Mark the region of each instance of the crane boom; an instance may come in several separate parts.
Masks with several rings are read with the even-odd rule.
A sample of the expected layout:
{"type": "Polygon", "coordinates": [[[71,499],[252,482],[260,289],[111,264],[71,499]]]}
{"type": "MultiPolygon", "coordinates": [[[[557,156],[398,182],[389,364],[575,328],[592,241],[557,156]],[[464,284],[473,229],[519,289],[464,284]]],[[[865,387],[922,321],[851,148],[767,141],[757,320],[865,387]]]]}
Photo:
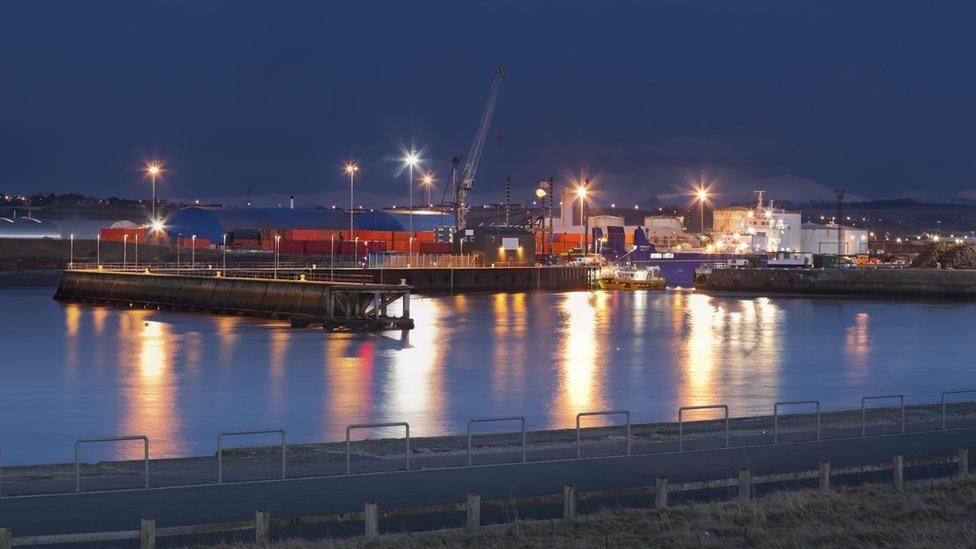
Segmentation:
{"type": "Polygon", "coordinates": [[[456,224],[456,230],[465,229],[467,213],[469,208],[466,202],[467,194],[474,186],[477,169],[484,146],[494,110],[501,81],[504,75],[504,67],[499,66],[492,76],[491,84],[488,99],[463,169],[455,190],[454,205],[456,224]]]}

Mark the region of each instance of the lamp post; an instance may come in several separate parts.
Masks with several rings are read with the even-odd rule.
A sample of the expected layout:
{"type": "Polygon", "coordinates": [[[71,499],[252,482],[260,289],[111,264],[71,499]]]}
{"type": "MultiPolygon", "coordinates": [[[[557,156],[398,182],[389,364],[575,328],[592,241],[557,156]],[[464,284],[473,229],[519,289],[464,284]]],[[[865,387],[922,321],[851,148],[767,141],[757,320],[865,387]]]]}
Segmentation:
{"type": "Polygon", "coordinates": [[[69,269],[73,269],[73,256],[74,238],[74,234],[69,234],[69,269]]]}
{"type": "Polygon", "coordinates": [[[708,197],[707,189],[700,186],[696,192],[696,196],[700,206],[700,231],[702,242],[704,244],[704,205],[708,197]]]}
{"type": "Polygon", "coordinates": [[[223,275],[226,276],[226,262],[227,240],[227,235],[225,232],[222,237],[222,267],[223,275]]]}
{"type": "Polygon", "coordinates": [[[354,189],[354,179],[355,175],[358,171],[358,165],[354,162],[351,161],[346,163],[344,170],[349,175],[350,187],[350,197],[349,222],[350,238],[354,238],[354,189]]]}
{"type": "Polygon", "coordinates": [[[334,240],[335,234],[333,233],[330,237],[330,280],[334,280],[334,259],[335,255],[334,244],[334,240]]]}
{"type": "Polygon", "coordinates": [[[139,238],[138,234],[135,235],[134,252],[134,265],[137,270],[138,268],[138,250],[139,238]]]}
{"type": "Polygon", "coordinates": [[[358,257],[358,245],[359,237],[355,237],[354,242],[354,257],[358,257]]]}
{"type": "Polygon", "coordinates": [[[177,239],[176,243],[177,247],[177,274],[181,274],[180,273],[181,264],[180,266],[181,257],[181,253],[182,237],[181,233],[177,233],[177,239]]]}
{"type": "Polygon", "coordinates": [[[195,248],[196,250],[195,242],[197,237],[194,233],[191,237],[191,270],[195,268],[195,248]]]}
{"type": "Polygon", "coordinates": [[[96,265],[100,267],[100,233],[99,233],[96,238],[96,265]]]}
{"type": "Polygon", "coordinates": [[[122,267],[124,271],[126,269],[127,257],[127,239],[128,235],[124,233],[123,238],[123,256],[122,267]]]}
{"type": "Polygon", "coordinates": [[[156,210],[156,180],[161,170],[161,165],[158,161],[153,161],[146,166],[146,170],[150,177],[152,182],[152,193],[151,216],[153,223],[157,223],[156,210]]]}
{"type": "Polygon", "coordinates": [[[413,187],[414,183],[413,178],[413,172],[414,168],[419,162],[419,157],[415,151],[412,148],[409,153],[404,156],[402,160],[408,169],[409,185],[409,196],[410,206],[408,222],[408,231],[412,236],[413,232],[413,210],[414,206],[413,201],[413,187]]]}
{"type": "Polygon", "coordinates": [[[428,207],[432,207],[431,194],[431,189],[434,183],[434,176],[433,172],[427,172],[423,177],[422,182],[426,188],[427,194],[427,199],[428,207]]]}
{"type": "Polygon", "coordinates": [[[585,256],[586,252],[586,232],[584,224],[585,220],[585,208],[586,186],[589,180],[587,179],[585,184],[577,188],[577,195],[579,196],[581,213],[580,212],[581,226],[581,237],[580,239],[581,251],[585,256]]]}
{"type": "Polygon", "coordinates": [[[274,241],[274,279],[277,279],[277,275],[279,258],[279,251],[281,235],[276,233],[274,241]]]}

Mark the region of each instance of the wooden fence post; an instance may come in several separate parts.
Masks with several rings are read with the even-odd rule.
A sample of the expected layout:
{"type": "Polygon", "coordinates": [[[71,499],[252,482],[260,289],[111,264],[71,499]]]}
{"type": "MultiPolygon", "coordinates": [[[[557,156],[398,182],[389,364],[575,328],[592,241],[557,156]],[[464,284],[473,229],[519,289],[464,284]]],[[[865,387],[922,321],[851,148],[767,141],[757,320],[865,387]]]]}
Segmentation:
{"type": "Polygon", "coordinates": [[[377,504],[374,502],[367,502],[365,505],[365,539],[368,541],[374,540],[378,535],[378,513],[377,504]]]}
{"type": "Polygon", "coordinates": [[[892,465],[892,470],[893,474],[892,479],[894,489],[900,491],[903,489],[903,455],[900,454],[893,456],[892,465]]]}
{"type": "Polygon", "coordinates": [[[270,515],[269,511],[255,511],[255,543],[260,546],[267,545],[270,541],[270,515]]]}
{"type": "Polygon", "coordinates": [[[655,507],[658,509],[668,508],[668,479],[664,476],[658,476],[656,480],[655,495],[655,507]]]}
{"type": "Polygon", "coordinates": [[[0,549],[11,549],[12,545],[12,535],[11,531],[5,528],[0,528],[0,549]]]}
{"type": "Polygon", "coordinates": [[[738,488],[738,499],[742,501],[751,499],[751,472],[747,469],[739,469],[738,488]]]}
{"type": "Polygon", "coordinates": [[[819,492],[826,492],[830,490],[830,462],[826,460],[822,460],[819,465],[819,492]]]}
{"type": "Polygon", "coordinates": [[[146,518],[140,520],[140,549],[155,549],[155,521],[152,519],[144,519],[146,518]]]}
{"type": "Polygon", "coordinates": [[[467,494],[467,520],[466,531],[470,534],[474,534],[478,532],[480,525],[480,507],[481,503],[479,494],[467,494]]]}
{"type": "Polygon", "coordinates": [[[567,520],[576,520],[576,506],[577,500],[576,491],[576,487],[572,485],[565,485],[564,487],[563,518],[567,520]]]}
{"type": "Polygon", "coordinates": [[[961,480],[965,480],[968,476],[969,472],[969,452],[968,448],[961,448],[958,452],[958,475],[961,480]]]}

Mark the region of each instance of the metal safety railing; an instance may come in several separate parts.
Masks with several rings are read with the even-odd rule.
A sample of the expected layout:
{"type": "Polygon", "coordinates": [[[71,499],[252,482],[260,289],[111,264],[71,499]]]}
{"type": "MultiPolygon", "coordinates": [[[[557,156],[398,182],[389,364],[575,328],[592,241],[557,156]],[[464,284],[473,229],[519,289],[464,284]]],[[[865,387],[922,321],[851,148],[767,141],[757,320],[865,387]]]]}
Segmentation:
{"type": "MultiPolygon", "coordinates": [[[[144,435],[90,438],[78,438],[75,443],[75,491],[80,491],[80,445],[87,443],[141,440],[144,444],[144,486],[149,488],[149,437],[144,435]]],[[[521,437],[520,462],[527,462],[527,419],[523,416],[507,416],[494,418],[478,418],[469,420],[467,428],[467,466],[479,466],[473,463],[472,426],[477,423],[519,421],[521,437]]],[[[724,426],[724,447],[730,447],[730,407],[724,404],[697,406],[687,406],[678,408],[678,431],[677,452],[685,452],[685,412],[697,410],[722,410],[724,426]]],[[[409,471],[411,466],[410,429],[407,421],[348,425],[346,429],[346,474],[351,474],[351,431],[358,429],[401,427],[405,428],[405,467],[409,471]]],[[[225,432],[218,434],[218,483],[223,482],[222,470],[223,437],[279,433],[281,437],[282,472],[281,477],[285,479],[287,472],[287,440],[284,428],[249,431],[225,432]]],[[[576,417],[576,457],[582,460],[582,418],[589,416],[614,415],[624,415],[627,440],[627,455],[633,455],[633,442],[631,416],[628,410],[611,410],[607,411],[581,412],[576,417]]],[[[820,400],[804,401],[780,401],[773,404],[773,444],[780,444],[780,407],[796,405],[815,405],[816,439],[822,441],[822,409],[820,400]]],[[[891,395],[869,395],[861,398],[860,437],[867,436],[867,403],[876,400],[899,399],[900,426],[899,433],[905,433],[906,423],[904,394],[891,395]]],[[[930,432],[947,429],[948,396],[962,394],[976,394],[976,389],[942,390],[939,403],[941,407],[941,424],[934,430],[925,430],[917,432],[930,432]]],[[[3,487],[4,477],[0,475],[0,495],[4,494],[3,487]]],[[[552,459],[539,459],[540,463],[552,459]]],[[[971,404],[975,401],[963,401],[971,404]]]]}
{"type": "Polygon", "coordinates": [[[76,439],[74,447],[75,459],[75,492],[80,492],[80,447],[82,443],[113,442],[142,440],[144,445],[144,487],[149,489],[149,438],[144,435],[133,435],[129,436],[102,437],[84,438],[80,438],[76,439]]]}
{"type": "Polygon", "coordinates": [[[511,416],[507,417],[482,418],[469,419],[467,423],[467,465],[472,466],[472,425],[476,423],[505,422],[516,421],[520,421],[521,427],[521,462],[526,462],[526,421],[524,416],[511,416]]]}
{"type": "Polygon", "coordinates": [[[406,470],[410,471],[410,428],[408,422],[388,422],[386,423],[356,424],[346,426],[346,440],[346,475],[351,474],[351,443],[350,434],[352,430],[361,429],[395,427],[405,427],[405,466],[406,470]]]}
{"type": "Polygon", "coordinates": [[[582,445],[581,432],[581,418],[589,416],[601,416],[624,415],[626,420],[626,455],[631,455],[632,450],[631,445],[631,431],[630,412],[627,410],[612,410],[608,411],[604,411],[584,412],[576,414],[577,458],[581,458],[582,454],[581,449],[582,445]]]}
{"type": "Polygon", "coordinates": [[[223,445],[223,438],[229,436],[244,436],[270,434],[280,434],[281,460],[281,479],[286,479],[286,456],[287,452],[286,433],[284,429],[265,429],[259,430],[224,432],[218,433],[217,438],[218,484],[223,482],[223,472],[222,457],[224,448],[223,445]]]}
{"type": "Polygon", "coordinates": [[[814,404],[816,407],[816,440],[821,440],[821,406],[819,400],[802,400],[800,401],[783,401],[774,403],[774,428],[773,426],[774,443],[778,443],[779,428],[779,408],[782,406],[803,405],[814,404]]]}
{"type": "Polygon", "coordinates": [[[878,400],[899,399],[900,403],[900,430],[903,434],[905,431],[905,399],[903,394],[895,394],[893,395],[863,396],[861,400],[861,437],[866,436],[866,403],[869,401],[878,400]]]}
{"type": "Polygon", "coordinates": [[[947,429],[947,406],[946,397],[947,395],[970,394],[976,394],[976,389],[961,389],[957,390],[945,390],[941,392],[940,400],[941,410],[941,426],[943,430],[947,429]]]}
{"type": "Polygon", "coordinates": [[[687,411],[704,410],[719,409],[724,410],[724,416],[725,438],[724,447],[728,447],[730,443],[729,406],[724,404],[717,405],[705,405],[680,407],[678,411],[678,451],[683,450],[683,414],[687,411]]]}

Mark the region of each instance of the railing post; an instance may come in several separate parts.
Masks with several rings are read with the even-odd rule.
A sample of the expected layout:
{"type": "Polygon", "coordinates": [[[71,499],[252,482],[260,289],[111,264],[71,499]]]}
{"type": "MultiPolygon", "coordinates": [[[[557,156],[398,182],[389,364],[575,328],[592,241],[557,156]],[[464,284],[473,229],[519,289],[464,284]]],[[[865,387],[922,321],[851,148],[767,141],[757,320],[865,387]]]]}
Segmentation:
{"type": "Polygon", "coordinates": [[[480,525],[480,494],[467,494],[467,519],[466,530],[468,534],[474,534],[478,532],[480,525]]]}
{"type": "Polygon", "coordinates": [[[140,520],[140,549],[155,549],[155,540],[156,536],[155,529],[155,521],[152,519],[144,519],[146,518],[140,520]]]}
{"type": "Polygon", "coordinates": [[[893,472],[892,480],[894,489],[900,492],[903,488],[903,455],[898,454],[893,456],[892,465],[892,474],[893,472]]]}
{"type": "Polygon", "coordinates": [[[367,502],[365,505],[365,531],[364,536],[367,541],[374,540],[378,535],[378,510],[376,502],[367,502]]]}
{"type": "Polygon", "coordinates": [[[0,549],[11,549],[12,545],[12,535],[11,531],[5,528],[0,528],[0,549]]]}
{"type": "Polygon", "coordinates": [[[969,452],[968,448],[960,448],[958,452],[958,475],[961,480],[965,480],[968,476],[969,472],[969,452]]]}
{"type": "Polygon", "coordinates": [[[830,488],[830,462],[826,460],[822,460],[819,465],[819,492],[827,492],[830,488]]]}
{"type": "Polygon", "coordinates": [[[267,545],[270,541],[270,511],[255,511],[255,544],[259,546],[267,545]]]}
{"type": "Polygon", "coordinates": [[[563,518],[566,520],[576,520],[576,505],[577,501],[576,488],[574,485],[564,485],[563,518]]]}
{"type": "Polygon", "coordinates": [[[738,499],[741,501],[749,500],[751,496],[751,472],[747,469],[740,469],[738,476],[738,499]]]}
{"type": "Polygon", "coordinates": [[[664,476],[659,476],[656,478],[655,501],[655,507],[658,509],[668,508],[668,479],[664,476]]]}

